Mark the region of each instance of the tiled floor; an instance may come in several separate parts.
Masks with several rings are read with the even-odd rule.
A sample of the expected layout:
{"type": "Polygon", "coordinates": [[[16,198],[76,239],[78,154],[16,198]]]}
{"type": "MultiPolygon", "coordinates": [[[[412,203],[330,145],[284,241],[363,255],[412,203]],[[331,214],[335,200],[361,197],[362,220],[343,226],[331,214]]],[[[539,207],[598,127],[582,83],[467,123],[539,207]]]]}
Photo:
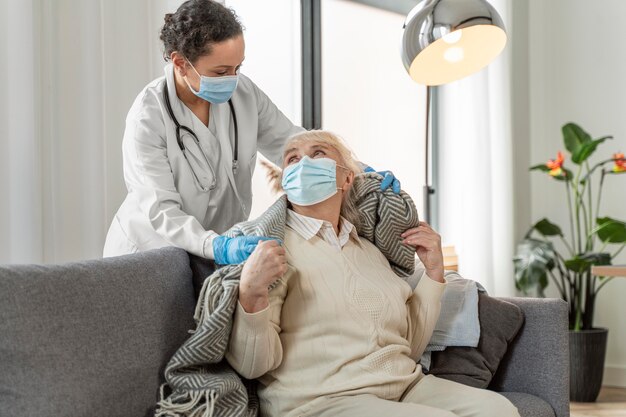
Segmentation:
{"type": "Polygon", "coordinates": [[[626,417],[626,388],[603,387],[596,402],[594,403],[571,403],[571,417],[626,417]]]}

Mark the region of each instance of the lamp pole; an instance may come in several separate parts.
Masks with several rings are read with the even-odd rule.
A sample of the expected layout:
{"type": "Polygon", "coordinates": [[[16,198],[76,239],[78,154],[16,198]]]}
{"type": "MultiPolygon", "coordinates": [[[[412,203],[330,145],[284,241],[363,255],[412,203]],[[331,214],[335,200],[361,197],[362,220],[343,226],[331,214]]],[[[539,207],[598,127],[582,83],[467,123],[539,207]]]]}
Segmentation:
{"type": "Polygon", "coordinates": [[[435,193],[435,189],[431,184],[431,174],[432,154],[432,138],[431,113],[432,101],[431,92],[432,86],[426,86],[426,108],[424,148],[425,149],[424,158],[424,179],[423,194],[424,216],[424,220],[431,225],[432,218],[431,213],[431,196],[435,193]]]}
{"type": "Polygon", "coordinates": [[[432,200],[435,189],[430,183],[437,181],[437,170],[431,169],[431,164],[437,160],[436,133],[437,125],[432,122],[436,90],[430,90],[434,86],[443,85],[465,77],[480,70],[499,55],[506,45],[507,37],[503,22],[496,10],[485,0],[422,0],[408,14],[403,29],[401,57],[406,70],[415,81],[427,87],[425,155],[425,183],[423,190],[425,220],[431,224],[436,223],[438,219],[433,219],[432,200]]]}
{"type": "Polygon", "coordinates": [[[321,129],[322,125],[321,80],[321,0],[301,0],[301,34],[302,56],[302,126],[306,129],[321,129]]]}

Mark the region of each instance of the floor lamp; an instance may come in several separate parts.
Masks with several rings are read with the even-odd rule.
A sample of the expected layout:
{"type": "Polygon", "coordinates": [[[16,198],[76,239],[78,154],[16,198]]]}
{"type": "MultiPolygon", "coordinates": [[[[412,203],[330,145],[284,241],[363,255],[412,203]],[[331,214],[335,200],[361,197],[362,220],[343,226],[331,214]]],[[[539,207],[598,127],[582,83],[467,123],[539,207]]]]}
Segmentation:
{"type": "Polygon", "coordinates": [[[431,172],[432,157],[430,149],[433,142],[431,135],[432,118],[431,113],[432,99],[431,88],[458,80],[478,71],[486,66],[499,55],[506,45],[507,37],[503,22],[496,10],[486,0],[423,0],[408,14],[404,27],[402,42],[402,60],[407,71],[414,81],[427,86],[425,156],[424,216],[425,222],[431,222],[431,196],[435,191],[431,183],[431,172]]]}

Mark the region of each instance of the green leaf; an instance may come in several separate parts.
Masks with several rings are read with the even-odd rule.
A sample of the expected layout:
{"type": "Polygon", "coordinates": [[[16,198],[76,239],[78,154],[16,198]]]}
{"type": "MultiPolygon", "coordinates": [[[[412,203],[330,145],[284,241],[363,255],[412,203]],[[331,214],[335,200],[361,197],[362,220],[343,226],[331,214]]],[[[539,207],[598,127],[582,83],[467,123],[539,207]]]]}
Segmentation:
{"type": "Polygon", "coordinates": [[[575,257],[564,262],[565,266],[570,270],[576,273],[582,273],[588,271],[592,265],[609,265],[611,261],[611,255],[608,253],[584,253],[575,257]]]}
{"type": "Polygon", "coordinates": [[[562,129],[563,138],[566,149],[573,155],[580,151],[581,147],[586,143],[591,142],[591,136],[575,123],[568,123],[563,126],[562,129]]]}
{"type": "Polygon", "coordinates": [[[540,233],[545,236],[563,236],[561,229],[557,224],[551,223],[548,219],[544,218],[538,222],[532,227],[540,233]]]}
{"type": "Polygon", "coordinates": [[[611,265],[611,253],[600,252],[600,253],[593,252],[591,253],[586,253],[579,257],[589,262],[593,265],[611,265]]]}
{"type": "Polygon", "coordinates": [[[605,217],[603,218],[597,218],[597,225],[595,232],[602,241],[606,243],[626,243],[626,223],[618,220],[613,219],[609,217],[605,217]]]}
{"type": "Polygon", "coordinates": [[[573,173],[569,170],[563,167],[562,166],[562,169],[565,173],[565,177],[566,175],[567,179],[571,180],[575,177],[573,177],[573,173]]]}
{"type": "Polygon", "coordinates": [[[547,164],[538,164],[540,165],[531,166],[533,167],[529,168],[529,171],[538,170],[542,171],[543,172],[548,172],[551,170],[545,165],[547,164]]]}
{"type": "Polygon", "coordinates": [[[526,294],[534,288],[539,296],[543,296],[543,293],[548,284],[547,272],[554,268],[556,255],[551,243],[535,239],[528,238],[523,240],[517,247],[517,251],[514,260],[516,287],[526,294]]]}
{"type": "Polygon", "coordinates": [[[606,136],[601,138],[587,142],[583,143],[577,151],[572,154],[572,163],[580,164],[590,157],[595,151],[598,145],[602,143],[608,139],[612,139],[612,136],[606,136]]]}
{"type": "Polygon", "coordinates": [[[577,258],[571,258],[573,259],[565,260],[564,263],[566,267],[566,268],[572,271],[577,273],[581,273],[589,269],[591,265],[589,262],[583,259],[577,258]]]}

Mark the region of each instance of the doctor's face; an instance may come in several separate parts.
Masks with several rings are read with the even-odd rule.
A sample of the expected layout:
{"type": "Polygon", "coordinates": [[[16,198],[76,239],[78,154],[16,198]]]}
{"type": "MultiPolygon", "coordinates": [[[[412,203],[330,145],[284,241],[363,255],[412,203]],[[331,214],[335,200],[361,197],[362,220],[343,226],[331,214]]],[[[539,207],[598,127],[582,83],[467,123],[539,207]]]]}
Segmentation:
{"type": "Polygon", "coordinates": [[[200,85],[200,79],[197,73],[203,76],[212,77],[218,77],[238,74],[245,57],[245,44],[243,34],[221,42],[213,44],[209,54],[198,57],[193,63],[193,69],[183,55],[173,51],[172,57],[172,61],[180,75],[186,76],[189,82],[194,89],[198,92],[200,85]]]}

